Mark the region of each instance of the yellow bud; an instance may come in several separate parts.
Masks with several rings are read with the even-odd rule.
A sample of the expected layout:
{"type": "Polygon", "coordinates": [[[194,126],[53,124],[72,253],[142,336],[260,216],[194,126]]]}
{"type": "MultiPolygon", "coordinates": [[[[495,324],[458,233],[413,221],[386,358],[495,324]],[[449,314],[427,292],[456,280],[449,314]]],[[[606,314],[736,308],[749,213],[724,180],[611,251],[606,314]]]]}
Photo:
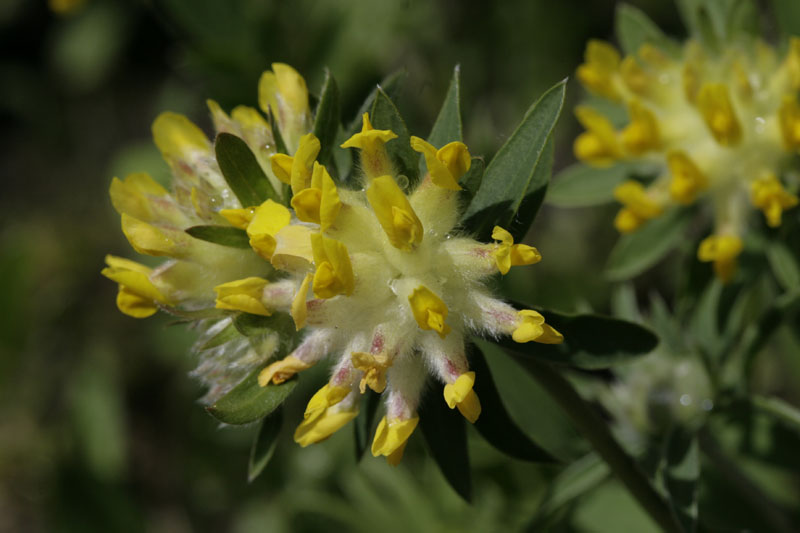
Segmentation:
{"type": "Polygon", "coordinates": [[[392,363],[388,356],[384,354],[373,354],[362,352],[352,352],[351,359],[354,368],[363,372],[359,387],[362,394],[366,391],[367,386],[377,393],[381,393],[385,390],[386,384],[386,372],[392,363]]]}
{"type": "Polygon", "coordinates": [[[257,277],[250,277],[229,282],[216,286],[214,289],[217,295],[215,304],[215,308],[246,312],[258,315],[267,316],[271,316],[271,311],[263,304],[262,299],[264,289],[269,282],[265,279],[257,277]]]}
{"type": "Polygon", "coordinates": [[[349,256],[346,246],[339,241],[325,237],[319,234],[311,234],[311,241],[314,261],[316,265],[316,272],[313,279],[313,292],[319,298],[331,298],[337,295],[342,294],[349,296],[353,293],[355,286],[355,281],[349,256]]]}
{"type": "Polygon", "coordinates": [[[340,146],[344,148],[358,148],[362,151],[360,155],[362,169],[369,180],[380,176],[392,174],[391,162],[385,148],[385,143],[398,137],[395,133],[389,130],[375,130],[370,121],[368,112],[362,115],[362,130],[351,137],[340,146]]]}
{"type": "Polygon", "coordinates": [[[376,457],[382,455],[387,457],[391,465],[397,465],[402,457],[402,452],[408,439],[411,435],[419,422],[419,417],[415,417],[403,420],[401,419],[392,419],[387,421],[386,417],[382,418],[378,425],[371,449],[372,455],[376,457]]]}
{"type": "Polygon", "coordinates": [[[671,177],[669,188],[672,198],[678,202],[684,204],[690,204],[695,201],[698,194],[708,188],[708,181],[706,177],[684,151],[675,150],[667,153],[667,162],[671,177]]]}
{"type": "Polygon", "coordinates": [[[657,149],[660,143],[658,123],[656,117],[652,112],[636,101],[631,101],[629,108],[630,124],[622,130],[621,135],[622,144],[627,152],[633,155],[637,156],[649,151],[657,149]]]}
{"type": "Polygon", "coordinates": [[[724,146],[734,146],[740,142],[742,134],[740,124],[730,99],[727,87],[720,83],[706,83],[701,87],[697,97],[697,106],[708,128],[718,143],[724,146]]]}
{"type": "Polygon", "coordinates": [[[800,150],[800,106],[798,103],[796,95],[785,95],[778,113],[779,122],[784,145],[785,149],[791,151],[796,151],[800,150]]]}
{"type": "Polygon", "coordinates": [[[614,83],[614,78],[620,65],[620,55],[614,47],[606,42],[598,40],[589,40],[584,56],[586,62],[577,68],[577,76],[580,82],[589,90],[607,98],[614,100],[618,99],[619,95],[614,83]]]}
{"type": "Polygon", "coordinates": [[[271,382],[275,384],[280,384],[286,381],[296,374],[313,366],[298,359],[291,354],[283,359],[275,362],[267,366],[259,373],[258,378],[259,386],[264,387],[271,382]]]}
{"type": "Polygon", "coordinates": [[[774,174],[769,173],[751,184],[751,198],[754,206],[762,210],[770,227],[778,227],[781,223],[783,211],[798,205],[798,197],[788,192],[774,174]]]}
{"type": "Polygon", "coordinates": [[[477,395],[473,389],[475,378],[475,373],[470,371],[460,375],[454,383],[445,385],[443,393],[446,403],[450,409],[457,407],[461,413],[469,422],[474,424],[477,420],[481,412],[481,406],[477,395]]]}
{"type": "Polygon", "coordinates": [[[429,143],[418,137],[412,136],[410,142],[412,149],[423,154],[432,182],[442,188],[450,190],[462,190],[457,181],[469,170],[471,164],[471,157],[466,146],[460,142],[451,142],[438,150],[429,143]]]}
{"type": "Polygon", "coordinates": [[[291,315],[298,331],[305,326],[307,318],[307,306],[306,301],[309,288],[313,277],[312,274],[307,274],[304,278],[298,290],[293,299],[291,307],[291,315]]]}
{"type": "Polygon", "coordinates": [[[724,284],[731,280],[736,270],[736,259],[741,252],[743,248],[742,242],[740,238],[734,235],[714,235],[708,237],[701,242],[699,246],[697,255],[699,260],[703,262],[713,262],[714,269],[717,276],[724,284]]]}
{"type": "Polygon", "coordinates": [[[366,192],[367,198],[380,224],[393,246],[404,251],[411,251],[419,245],[423,238],[423,228],[421,223],[404,193],[390,176],[382,176],[373,180],[366,192]]]}
{"type": "Polygon", "coordinates": [[[408,299],[412,310],[413,315],[420,328],[424,330],[435,330],[441,338],[444,338],[450,333],[451,329],[445,322],[448,314],[448,309],[445,303],[435,294],[426,287],[421,285],[415,289],[408,299]]]}

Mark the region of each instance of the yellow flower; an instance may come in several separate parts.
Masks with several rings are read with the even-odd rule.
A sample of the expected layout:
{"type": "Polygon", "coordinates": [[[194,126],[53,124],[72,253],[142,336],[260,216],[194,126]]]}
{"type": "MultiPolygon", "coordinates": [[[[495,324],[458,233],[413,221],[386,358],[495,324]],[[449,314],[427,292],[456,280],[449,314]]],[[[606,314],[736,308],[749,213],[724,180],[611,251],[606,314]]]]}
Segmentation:
{"type": "MultiPolygon", "coordinates": [[[[618,129],[599,111],[583,106],[576,107],[576,115],[586,130],[575,139],[574,150],[577,158],[591,165],[608,166],[621,162],[644,163],[655,170],[654,179],[645,185],[631,181],[622,183],[613,193],[622,206],[613,223],[621,233],[633,233],[647,221],[666,211],[701,200],[709,203],[714,212],[714,232],[718,235],[743,235],[747,229],[748,196],[753,206],[763,211],[768,224],[773,227],[780,225],[783,212],[797,205],[797,197],[784,187],[779,173],[800,148],[800,39],[792,38],[788,51],[782,60],[776,59],[777,51],[761,41],[739,41],[722,50],[708,50],[698,42],[688,41],[679,53],[668,55],[651,44],[644,45],[636,53],[623,57],[607,43],[589,41],[586,50],[586,62],[577,69],[578,78],[590,93],[628,106],[628,123],[618,129]]],[[[728,259],[711,259],[720,278],[729,280],[736,262],[728,259]]]]}
{"type": "Polygon", "coordinates": [[[495,243],[483,243],[461,235],[459,181],[471,166],[470,152],[462,142],[451,142],[440,148],[414,136],[407,147],[422,153],[429,173],[407,194],[386,150],[386,142],[401,143],[394,131],[374,129],[367,113],[362,116],[362,129],[340,147],[359,149],[361,185],[349,190],[336,182],[318,159],[322,144],[311,132],[305,82],[288,66],[273,63],[273,71],[264,74],[259,85],[260,108],[273,114],[280,130],[274,133],[256,109],[238,107],[228,116],[215,102],[208,103],[216,129],[243,137],[279,195],[256,206],[241,206],[222,176],[207,137],[181,115],[163,114],[154,126],[157,144],[173,169],[173,188],[170,192],[142,174],[112,183],[112,199],[121,212],[124,230],[135,250],[171,259],[153,271],[140,266],[128,267],[134,274],[105,273],[138,299],[123,309],[143,316],[164,302],[193,309],[220,308],[221,318],[209,319],[202,345],[250,315],[292,316],[297,334],[301,340],[283,359],[271,360],[281,343],[276,332],[255,343],[234,342],[208,350],[197,372],[210,387],[209,397],[216,398],[234,385],[224,359],[227,349],[241,350],[234,364],[244,372],[259,368],[259,386],[276,386],[329,356],[335,360],[329,381],[310,400],[294,438],[302,447],[326,439],[357,415],[362,393],[368,388],[385,397],[386,413],[375,434],[371,452],[396,465],[419,420],[417,413],[428,372],[440,381],[445,402],[473,423],[480,414],[480,403],[472,387],[478,377],[469,368],[465,344],[470,335],[511,336],[519,342],[561,342],[562,337],[533,311],[518,311],[487,292],[489,278],[514,266],[536,264],[542,257],[534,247],[517,243],[504,228],[494,228],[495,243]],[[245,230],[250,248],[227,247],[193,238],[184,230],[200,224],[245,230]],[[279,154],[260,145],[280,133],[290,154],[279,154]],[[290,198],[281,196],[285,184],[292,185],[290,198]]]}
{"type": "Polygon", "coordinates": [[[117,298],[117,305],[120,311],[135,318],[145,318],[154,314],[158,309],[158,303],[166,304],[168,301],[158,288],[149,280],[152,270],[144,265],[126,259],[108,255],[106,259],[107,267],[102,270],[103,275],[119,284],[119,290],[117,298]]]}
{"type": "Polygon", "coordinates": [[[708,237],[701,242],[699,246],[697,255],[699,260],[705,262],[713,262],[714,269],[717,276],[721,281],[726,283],[731,280],[736,270],[736,259],[741,252],[743,247],[741,239],[733,235],[714,235],[708,237]]]}

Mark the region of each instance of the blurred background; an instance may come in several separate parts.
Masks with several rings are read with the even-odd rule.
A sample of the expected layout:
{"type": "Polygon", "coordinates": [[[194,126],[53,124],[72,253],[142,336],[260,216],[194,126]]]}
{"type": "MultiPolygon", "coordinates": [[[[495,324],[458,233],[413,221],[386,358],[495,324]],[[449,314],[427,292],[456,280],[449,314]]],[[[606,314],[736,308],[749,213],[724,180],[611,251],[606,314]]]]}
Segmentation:
{"type": "MultiPolygon", "coordinates": [[[[413,134],[428,134],[456,64],[462,67],[462,108],[467,143],[474,154],[492,156],[539,93],[575,71],[588,38],[612,39],[614,0],[518,0],[490,3],[473,0],[294,1],[232,0],[61,0],[1,0],[0,5],[0,172],[4,187],[0,205],[0,531],[236,531],[315,531],[324,529],[406,531],[520,530],[528,526],[561,468],[536,466],[506,458],[470,434],[476,502],[470,507],[451,490],[424,451],[421,439],[412,440],[405,462],[395,470],[371,456],[355,464],[351,431],[344,429],[326,443],[302,450],[291,442],[291,431],[316,383],[308,378],[287,412],[287,427],[271,464],[259,479],[247,483],[247,461],[254,428],[220,428],[195,400],[203,393],[187,374],[195,365],[188,354],[194,333],[160,315],[141,322],[120,314],[115,307],[116,285],[98,275],[106,253],[133,257],[106,193],[112,177],[145,170],[166,184],[170,176],[150,138],[150,123],[161,110],[183,112],[210,132],[205,99],[214,98],[227,109],[237,104],[256,105],[258,76],[274,61],[290,63],[305,76],[313,93],[321,86],[325,66],[335,75],[343,98],[343,119],[349,122],[373,85],[395,69],[407,72],[398,104],[413,134]]],[[[544,253],[543,264],[509,277],[506,288],[553,309],[608,311],[610,291],[601,270],[616,236],[610,223],[614,207],[579,210],[543,209],[528,239],[544,253]]],[[[505,358],[492,357],[492,370],[509,385],[501,391],[521,426],[535,429],[547,448],[576,459],[588,449],[556,406],[505,358]]],[[[647,531],[653,526],[621,488],[596,464],[597,487],[570,508],[569,528],[585,531],[647,531]]],[[[572,162],[571,142],[578,130],[570,110],[581,91],[570,82],[569,99],[556,136],[556,170],[572,162]]],[[[633,1],[671,35],[686,35],[670,1],[633,1]]],[[[661,289],[669,263],[640,279],[640,290],[661,289]]]]}

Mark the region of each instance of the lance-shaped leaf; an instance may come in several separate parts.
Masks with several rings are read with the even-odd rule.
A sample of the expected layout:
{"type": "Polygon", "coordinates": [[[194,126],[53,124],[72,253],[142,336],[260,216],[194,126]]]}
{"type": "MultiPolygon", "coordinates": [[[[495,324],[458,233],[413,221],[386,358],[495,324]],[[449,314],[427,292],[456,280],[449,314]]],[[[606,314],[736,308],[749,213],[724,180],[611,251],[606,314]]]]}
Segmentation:
{"type": "Polygon", "coordinates": [[[313,128],[314,135],[319,139],[321,146],[317,160],[331,170],[336,169],[335,165],[330,165],[332,150],[336,143],[336,138],[341,119],[339,90],[335,80],[327,69],[319,101],[316,109],[313,128]]]}
{"type": "Polygon", "coordinates": [[[766,248],[766,255],[770,266],[776,278],[784,289],[789,290],[800,288],[800,267],[793,253],[786,244],[779,241],[775,241],[768,244],[766,248]]]}
{"type": "Polygon", "coordinates": [[[611,252],[605,272],[607,278],[613,281],[624,280],[635,276],[651,267],[661,259],[682,241],[686,230],[691,219],[691,210],[678,208],[671,211],[655,219],[651,220],[635,232],[630,234],[621,236],[611,252]]]}
{"type": "MultiPolygon", "coordinates": [[[[538,311],[544,316],[547,323],[564,335],[564,342],[560,344],[517,343],[509,337],[502,337],[498,343],[519,358],[531,357],[552,364],[566,365],[586,369],[603,369],[648,353],[658,345],[658,338],[652,331],[640,325],[623,320],[604,316],[587,314],[581,315],[569,315],[542,310],[538,311]]],[[[517,308],[526,308],[517,303],[517,308]]]]}
{"type": "MultiPolygon", "coordinates": [[[[446,95],[436,120],[428,137],[428,142],[438,149],[453,141],[462,141],[463,137],[462,124],[460,109],[460,65],[454,67],[453,75],[446,95]]],[[[424,158],[420,158],[420,176],[423,176],[426,171],[426,167],[424,162],[424,158]]]]}
{"type": "Polygon", "coordinates": [[[482,351],[473,344],[470,348],[470,367],[476,374],[474,390],[478,397],[481,405],[481,414],[474,425],[476,429],[484,438],[488,442],[498,450],[512,457],[526,461],[539,462],[557,462],[555,458],[531,440],[518,426],[511,417],[501,399],[482,351]]]}
{"type": "Polygon", "coordinates": [[[677,44],[667,37],[655,23],[641,10],[628,4],[623,3],[618,5],[615,18],[615,31],[622,49],[627,54],[636,54],[642,46],[647,43],[655,45],[664,52],[673,53],[679,50],[677,44]]]}
{"type": "Polygon", "coordinates": [[[271,384],[262,388],[258,383],[258,375],[262,369],[260,368],[252,372],[240,383],[230,391],[205,410],[218,420],[227,424],[236,425],[248,424],[259,420],[270,414],[282,404],[297,385],[297,378],[292,378],[279,385],[271,384]]]}
{"type": "Polygon", "coordinates": [[[548,146],[552,131],[562,110],[565,92],[565,84],[563,80],[544,93],[529,109],[515,131],[486,168],[480,188],[462,217],[462,223],[471,231],[476,232],[480,240],[488,240],[494,225],[506,227],[518,238],[529,229],[514,221],[524,203],[526,218],[532,220],[543,200],[549,179],[549,172],[543,172],[540,166],[552,163],[548,146]]]}
{"type": "Polygon", "coordinates": [[[251,448],[248,466],[248,482],[254,481],[267,465],[272,457],[276,447],[279,434],[282,426],[283,418],[282,407],[281,406],[269,415],[262,419],[256,432],[251,448]]]}
{"type": "Polygon", "coordinates": [[[392,98],[396,97],[402,82],[406,75],[405,71],[400,70],[392,73],[386,77],[374,88],[363,102],[355,116],[350,122],[345,131],[344,139],[350,138],[361,129],[363,113],[371,111],[379,89],[392,98]]]}
{"type": "Polygon", "coordinates": [[[793,431],[800,437],[800,409],[791,405],[779,398],[756,395],[752,395],[750,400],[756,409],[772,417],[787,428],[793,431]]]}
{"type": "Polygon", "coordinates": [[[559,207],[584,207],[602,204],[613,201],[615,187],[623,181],[633,175],[646,175],[655,173],[651,165],[631,162],[620,162],[610,167],[604,168],[594,167],[581,163],[571,165],[554,176],[547,192],[545,202],[559,207]]]}
{"type": "Polygon", "coordinates": [[[200,225],[192,226],[184,231],[195,238],[216,244],[230,247],[246,249],[250,248],[249,237],[245,231],[231,226],[200,225]]]}
{"type": "Polygon", "coordinates": [[[409,181],[409,186],[412,190],[419,178],[419,154],[410,147],[410,136],[405,123],[397,108],[388,95],[382,88],[378,88],[370,115],[371,121],[375,129],[392,130],[398,137],[389,141],[384,145],[395,168],[400,175],[405,175],[409,181]]]}
{"type": "Polygon", "coordinates": [[[280,202],[280,197],[276,192],[257,160],[243,139],[229,133],[221,133],[216,137],[215,150],[218,164],[226,181],[241,203],[243,207],[257,206],[269,199],[280,202]]]}
{"type": "Polygon", "coordinates": [[[472,489],[465,422],[458,409],[449,409],[441,393],[441,387],[434,387],[424,396],[420,411],[420,423],[423,434],[433,457],[438,466],[450,485],[467,502],[471,501],[472,489]]]}
{"type": "Polygon", "coordinates": [[[700,467],[697,439],[695,435],[682,429],[674,429],[667,439],[663,477],[672,509],[687,533],[695,532],[698,512],[697,489],[700,467]]]}
{"type": "Polygon", "coordinates": [[[470,168],[464,175],[459,182],[462,189],[459,193],[461,200],[461,205],[468,206],[481,186],[482,181],[485,170],[485,163],[483,159],[479,157],[472,157],[470,168]]]}
{"type": "Polygon", "coordinates": [[[354,436],[356,461],[360,460],[366,450],[369,446],[370,439],[374,425],[375,418],[380,402],[380,395],[368,391],[362,395],[361,403],[361,407],[353,425],[354,429],[354,436]]]}

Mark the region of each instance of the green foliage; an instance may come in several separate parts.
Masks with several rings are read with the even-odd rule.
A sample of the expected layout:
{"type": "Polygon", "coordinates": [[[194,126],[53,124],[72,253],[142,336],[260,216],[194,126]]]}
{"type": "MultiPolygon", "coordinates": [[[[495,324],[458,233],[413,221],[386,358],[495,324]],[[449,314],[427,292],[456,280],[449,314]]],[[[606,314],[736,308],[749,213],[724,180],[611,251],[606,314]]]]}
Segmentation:
{"type": "Polygon", "coordinates": [[[280,385],[270,384],[262,388],[258,383],[258,375],[262,369],[260,368],[251,373],[238,385],[205,409],[208,413],[221,422],[233,425],[249,424],[261,420],[280,407],[297,385],[298,379],[293,377],[280,385]]]}
{"type": "Polygon", "coordinates": [[[474,426],[484,439],[498,450],[517,459],[536,462],[556,462],[555,458],[531,440],[519,427],[508,412],[499,394],[484,356],[479,348],[473,344],[470,359],[470,368],[480,377],[476,379],[474,389],[481,403],[481,414],[474,426]]]}
{"type": "Polygon", "coordinates": [[[576,163],[566,168],[557,174],[549,188],[545,199],[546,203],[559,207],[584,207],[602,204],[613,200],[614,187],[634,175],[647,175],[653,173],[651,167],[637,162],[620,162],[612,166],[603,168],[592,167],[583,163],[576,163]]]}
{"type": "Polygon", "coordinates": [[[184,231],[195,238],[220,245],[244,249],[250,249],[249,237],[246,232],[238,228],[227,226],[202,225],[190,227],[184,231]]]}
{"type": "Polygon", "coordinates": [[[686,533],[695,532],[698,517],[697,486],[700,473],[700,463],[697,439],[695,435],[688,433],[681,429],[676,429],[668,436],[665,448],[664,483],[668,494],[670,503],[686,533]]]}
{"type": "Polygon", "coordinates": [[[641,10],[631,5],[621,2],[617,7],[615,19],[615,32],[618,38],[623,52],[627,54],[636,54],[643,44],[652,44],[666,52],[674,54],[679,48],[675,42],[667,37],[655,23],[641,10]]]}
{"type": "Polygon", "coordinates": [[[215,148],[217,160],[224,177],[231,189],[240,201],[243,207],[257,206],[269,199],[280,202],[281,198],[275,190],[253,154],[245,142],[234,135],[227,133],[221,133],[216,137],[215,148]]]}
{"type": "Polygon", "coordinates": [[[520,344],[507,337],[502,338],[498,343],[519,358],[531,358],[557,365],[566,365],[586,369],[603,369],[649,353],[657,346],[658,339],[651,331],[644,327],[634,323],[618,319],[596,315],[568,315],[547,311],[541,311],[547,323],[564,335],[564,343],[553,345],[540,344],[533,342],[520,344]]]}
{"type": "Polygon", "coordinates": [[[517,128],[491,161],[485,171],[480,187],[461,218],[465,226],[476,233],[480,239],[485,240],[491,235],[493,225],[504,226],[518,239],[524,236],[543,199],[549,182],[552,157],[551,133],[560,115],[564,100],[566,82],[559,82],[540,97],[528,110],[517,128]],[[517,213],[524,207],[527,223],[516,223],[517,213]]]}
{"type": "Polygon", "coordinates": [[[336,138],[341,122],[340,97],[338,87],[335,80],[330,72],[326,70],[324,83],[320,92],[319,102],[316,108],[312,133],[320,140],[321,147],[317,159],[322,165],[326,165],[330,169],[336,169],[335,165],[330,164],[334,147],[339,147],[336,138]]]}
{"type": "Polygon", "coordinates": [[[269,462],[273,455],[278,442],[278,438],[283,422],[283,407],[279,407],[261,420],[257,429],[251,446],[250,455],[248,466],[248,481],[252,483],[262,472],[269,462]]]}
{"type": "Polygon", "coordinates": [[[617,281],[631,278],[651,267],[660,260],[683,240],[687,228],[691,219],[691,210],[677,208],[649,222],[634,233],[621,236],[611,252],[607,264],[605,273],[608,280],[617,281]]]}
{"type": "Polygon", "coordinates": [[[453,141],[462,141],[463,136],[460,103],[460,66],[456,65],[453,71],[453,76],[445,98],[438,115],[427,140],[435,147],[439,148],[453,141]]]}
{"type": "Polygon", "coordinates": [[[413,189],[419,178],[419,154],[410,147],[410,135],[404,121],[397,108],[389,96],[382,88],[378,88],[371,110],[370,118],[375,129],[385,129],[393,131],[398,137],[386,143],[385,147],[399,175],[406,176],[409,182],[409,188],[413,189]]]}
{"type": "Polygon", "coordinates": [[[433,457],[447,481],[460,496],[469,503],[472,499],[472,486],[471,473],[467,445],[467,437],[464,419],[457,409],[449,409],[435,388],[425,393],[420,410],[420,427],[433,457]]]}

